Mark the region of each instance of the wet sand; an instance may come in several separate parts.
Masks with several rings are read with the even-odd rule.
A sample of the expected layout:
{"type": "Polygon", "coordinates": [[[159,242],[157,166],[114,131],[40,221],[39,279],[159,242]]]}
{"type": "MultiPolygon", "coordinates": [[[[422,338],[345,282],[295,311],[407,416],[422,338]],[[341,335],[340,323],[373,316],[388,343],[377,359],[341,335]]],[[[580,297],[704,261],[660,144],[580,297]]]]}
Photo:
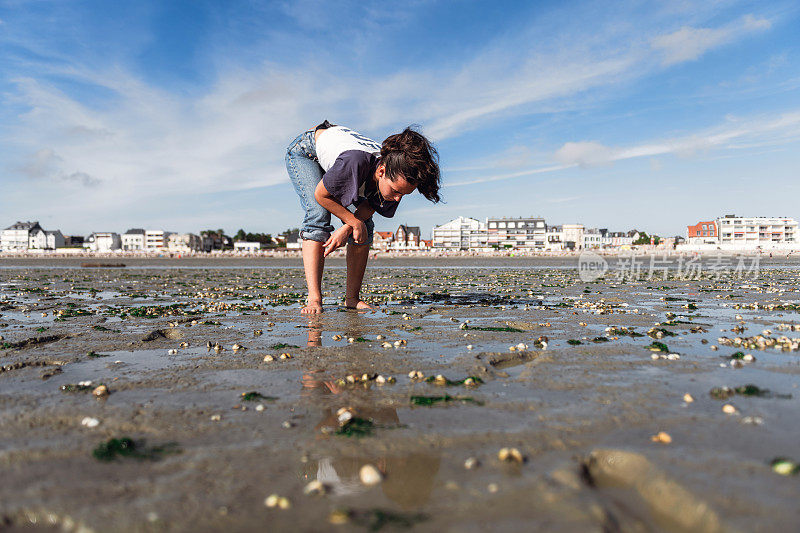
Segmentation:
{"type": "Polygon", "coordinates": [[[380,309],[361,314],[338,307],[344,286],[342,261],[334,258],[325,274],[326,313],[310,318],[298,314],[305,288],[299,260],[135,260],[123,268],[81,268],[71,261],[3,260],[0,270],[0,528],[135,531],[367,530],[474,531],[662,531],[795,530],[800,523],[798,476],[777,474],[769,463],[778,456],[800,461],[798,363],[800,262],[763,260],[759,279],[638,280],[582,282],[570,258],[378,259],[368,269],[364,297],[380,309]],[[128,437],[137,447],[130,456],[110,457],[104,443],[128,437]],[[369,463],[381,473],[382,482],[367,487],[358,472],[369,463]],[[286,498],[290,508],[267,507],[264,499],[273,494],[286,498]],[[522,462],[499,460],[501,448],[518,449],[522,462]],[[752,347],[737,346],[733,339],[760,336],[752,347]],[[91,391],[103,383],[111,394],[95,398],[91,391]],[[315,479],[323,494],[303,493],[315,479]]]}

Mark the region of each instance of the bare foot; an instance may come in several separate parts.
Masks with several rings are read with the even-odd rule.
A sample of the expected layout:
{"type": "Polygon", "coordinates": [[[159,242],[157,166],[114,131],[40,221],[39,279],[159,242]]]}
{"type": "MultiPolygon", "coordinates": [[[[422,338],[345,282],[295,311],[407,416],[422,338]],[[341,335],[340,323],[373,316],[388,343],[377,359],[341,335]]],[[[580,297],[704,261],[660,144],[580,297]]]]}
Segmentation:
{"type": "Polygon", "coordinates": [[[347,309],[364,310],[374,309],[374,307],[361,300],[357,298],[345,298],[345,305],[347,309]]]}
{"type": "Polygon", "coordinates": [[[309,301],[308,303],[301,311],[302,314],[318,314],[323,312],[323,309],[321,301],[309,301]]]}

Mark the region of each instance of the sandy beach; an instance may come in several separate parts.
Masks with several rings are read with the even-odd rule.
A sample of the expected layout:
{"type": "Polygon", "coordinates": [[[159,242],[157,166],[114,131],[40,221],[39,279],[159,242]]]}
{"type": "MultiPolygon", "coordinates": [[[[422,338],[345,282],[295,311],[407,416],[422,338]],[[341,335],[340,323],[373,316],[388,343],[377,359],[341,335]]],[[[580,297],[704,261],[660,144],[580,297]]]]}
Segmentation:
{"type": "Polygon", "coordinates": [[[306,290],[299,257],[259,259],[124,259],[125,268],[81,268],[86,259],[2,259],[0,266],[0,527],[12,530],[125,531],[371,531],[785,531],[800,527],[795,461],[800,461],[799,425],[800,260],[762,258],[757,278],[704,274],[695,279],[677,279],[669,273],[645,279],[579,279],[576,258],[379,258],[368,267],[364,297],[378,309],[361,314],[339,307],[344,284],[343,259],[330,260],[324,281],[326,313],[310,318],[298,313],[306,290]]]}

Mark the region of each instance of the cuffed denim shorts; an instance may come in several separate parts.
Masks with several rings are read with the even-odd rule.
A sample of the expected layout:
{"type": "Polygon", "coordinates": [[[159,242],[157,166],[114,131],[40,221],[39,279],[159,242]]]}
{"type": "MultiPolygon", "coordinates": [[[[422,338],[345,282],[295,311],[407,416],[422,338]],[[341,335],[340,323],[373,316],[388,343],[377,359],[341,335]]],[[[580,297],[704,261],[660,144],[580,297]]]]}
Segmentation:
{"type": "MultiPolygon", "coordinates": [[[[324,173],[318,161],[313,130],[300,134],[287,148],[285,160],[288,173],[291,181],[299,197],[301,206],[305,213],[300,233],[301,239],[325,242],[334,230],[331,224],[331,213],[317,202],[314,195],[315,190],[324,173]]],[[[373,241],[374,224],[371,218],[364,222],[367,229],[367,242],[361,245],[371,245],[373,241]]],[[[347,244],[355,244],[351,236],[347,244]]]]}

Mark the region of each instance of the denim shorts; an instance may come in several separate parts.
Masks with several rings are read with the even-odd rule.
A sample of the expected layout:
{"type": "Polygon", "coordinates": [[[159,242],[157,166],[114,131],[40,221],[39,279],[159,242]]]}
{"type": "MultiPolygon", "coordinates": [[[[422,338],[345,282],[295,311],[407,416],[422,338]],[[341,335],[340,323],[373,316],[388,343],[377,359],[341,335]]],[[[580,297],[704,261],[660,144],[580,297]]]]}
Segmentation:
{"type": "MultiPolygon", "coordinates": [[[[285,161],[287,170],[291,181],[299,197],[301,206],[305,213],[300,233],[301,239],[325,242],[334,230],[331,224],[331,213],[317,202],[314,195],[315,190],[324,173],[318,162],[315,145],[314,130],[302,133],[291,143],[287,149],[285,161]]],[[[361,245],[371,245],[373,241],[374,224],[371,218],[365,221],[367,232],[367,242],[361,245]]],[[[348,244],[356,244],[351,236],[348,240],[348,244]]]]}

